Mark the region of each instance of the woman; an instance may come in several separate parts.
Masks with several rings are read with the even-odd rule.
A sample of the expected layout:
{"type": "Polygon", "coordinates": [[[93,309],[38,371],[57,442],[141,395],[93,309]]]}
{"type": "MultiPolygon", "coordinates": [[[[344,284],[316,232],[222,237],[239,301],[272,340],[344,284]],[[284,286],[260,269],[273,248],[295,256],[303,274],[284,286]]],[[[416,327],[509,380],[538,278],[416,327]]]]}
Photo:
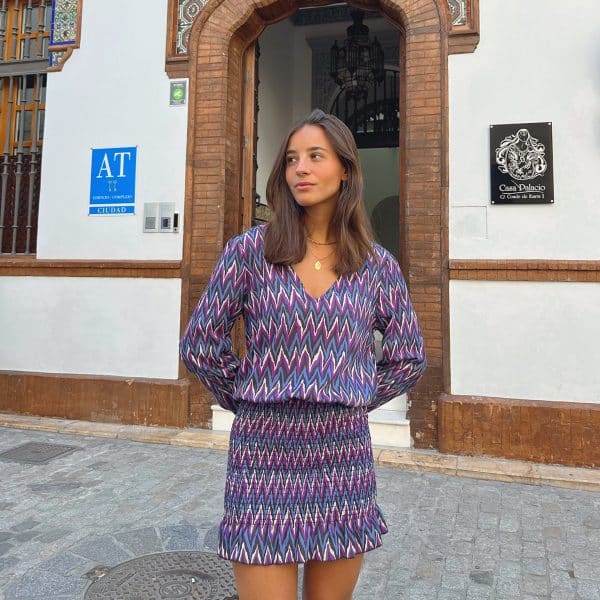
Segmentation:
{"type": "Polygon", "coordinates": [[[267,184],[267,201],[273,212],[272,220],[228,240],[181,341],[181,358],[224,407],[235,413],[230,438],[224,503],[225,513],[219,529],[218,555],[232,562],[240,600],[297,600],[298,563],[304,563],[303,600],[350,600],[358,578],[364,553],[380,546],[388,527],[376,500],[376,484],[367,413],[409,389],[417,382],[425,367],[422,337],[397,260],[374,240],[362,202],[362,179],[357,148],[350,130],[337,117],[315,110],[286,136],[267,184]],[[242,361],[232,351],[230,330],[239,315],[244,317],[247,352],[242,361]],[[373,330],[382,332],[383,359],[376,363],[373,330]]]}

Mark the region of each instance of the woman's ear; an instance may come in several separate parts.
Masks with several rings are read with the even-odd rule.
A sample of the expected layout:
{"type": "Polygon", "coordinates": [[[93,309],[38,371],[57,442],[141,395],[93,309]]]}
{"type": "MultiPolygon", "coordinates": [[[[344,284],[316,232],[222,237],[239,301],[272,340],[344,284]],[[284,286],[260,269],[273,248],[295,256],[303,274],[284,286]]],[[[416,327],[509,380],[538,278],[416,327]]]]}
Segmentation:
{"type": "Polygon", "coordinates": [[[347,169],[345,169],[342,175],[341,180],[343,181],[347,181],[348,179],[348,173],[347,169]]]}

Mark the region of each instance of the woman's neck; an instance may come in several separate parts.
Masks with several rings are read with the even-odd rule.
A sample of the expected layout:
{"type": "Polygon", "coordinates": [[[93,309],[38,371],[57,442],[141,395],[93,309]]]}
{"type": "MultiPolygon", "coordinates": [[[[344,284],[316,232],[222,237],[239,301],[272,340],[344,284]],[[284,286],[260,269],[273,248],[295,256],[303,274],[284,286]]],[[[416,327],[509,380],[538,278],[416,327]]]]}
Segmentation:
{"type": "Polygon", "coordinates": [[[313,241],[321,243],[335,242],[335,232],[332,227],[332,222],[331,215],[313,215],[306,213],[304,217],[304,228],[306,231],[306,235],[313,241]]]}

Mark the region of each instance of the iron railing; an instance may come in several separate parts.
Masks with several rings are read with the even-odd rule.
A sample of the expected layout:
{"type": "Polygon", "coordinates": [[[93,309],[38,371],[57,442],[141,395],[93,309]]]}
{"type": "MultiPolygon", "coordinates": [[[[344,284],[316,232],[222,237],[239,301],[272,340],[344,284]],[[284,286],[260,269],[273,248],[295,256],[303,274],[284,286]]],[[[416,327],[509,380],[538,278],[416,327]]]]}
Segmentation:
{"type": "Polygon", "coordinates": [[[340,90],[332,105],[331,112],[347,124],[352,131],[359,148],[397,147],[399,143],[399,109],[400,75],[398,70],[386,69],[382,83],[373,82],[365,98],[357,98],[344,90],[340,90]]]}
{"type": "Polygon", "coordinates": [[[40,190],[40,171],[45,114],[46,74],[48,66],[48,49],[50,34],[51,0],[2,0],[0,7],[0,147],[2,151],[0,158],[0,254],[34,254],[36,250],[38,209],[40,190]]]}

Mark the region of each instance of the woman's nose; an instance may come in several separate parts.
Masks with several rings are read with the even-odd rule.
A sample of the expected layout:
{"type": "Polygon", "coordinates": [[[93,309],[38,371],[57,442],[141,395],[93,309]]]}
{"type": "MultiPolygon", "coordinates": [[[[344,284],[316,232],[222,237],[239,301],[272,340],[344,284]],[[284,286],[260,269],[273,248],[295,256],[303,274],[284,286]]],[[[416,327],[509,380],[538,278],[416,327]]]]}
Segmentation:
{"type": "Polygon", "coordinates": [[[308,166],[306,160],[302,158],[298,158],[298,160],[296,164],[296,172],[299,174],[308,172],[308,166]]]}

